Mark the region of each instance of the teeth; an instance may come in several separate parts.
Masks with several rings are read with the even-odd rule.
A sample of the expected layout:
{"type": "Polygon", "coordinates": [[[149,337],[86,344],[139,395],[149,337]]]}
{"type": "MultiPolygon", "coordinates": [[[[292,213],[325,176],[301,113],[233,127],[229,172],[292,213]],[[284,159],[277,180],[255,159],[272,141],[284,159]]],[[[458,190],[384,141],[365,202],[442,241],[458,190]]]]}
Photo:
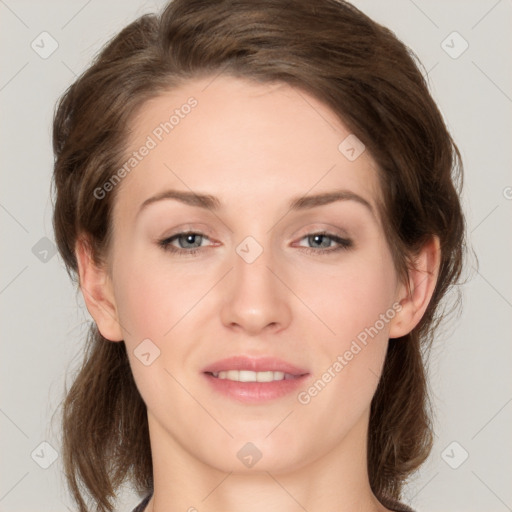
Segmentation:
{"type": "Polygon", "coordinates": [[[247,370],[227,370],[229,371],[214,372],[212,373],[214,377],[221,379],[243,382],[268,382],[284,380],[295,379],[294,375],[276,371],[277,372],[269,371],[256,372],[247,370]]]}

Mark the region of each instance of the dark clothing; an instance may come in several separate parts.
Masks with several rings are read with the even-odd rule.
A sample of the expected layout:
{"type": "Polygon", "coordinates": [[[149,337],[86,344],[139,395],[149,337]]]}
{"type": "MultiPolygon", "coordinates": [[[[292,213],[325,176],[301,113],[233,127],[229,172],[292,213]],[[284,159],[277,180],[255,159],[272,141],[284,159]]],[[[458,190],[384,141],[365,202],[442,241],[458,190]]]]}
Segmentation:
{"type": "Polygon", "coordinates": [[[134,512],[143,512],[149,501],[151,499],[152,493],[148,494],[143,500],[133,511],[134,512]]]}

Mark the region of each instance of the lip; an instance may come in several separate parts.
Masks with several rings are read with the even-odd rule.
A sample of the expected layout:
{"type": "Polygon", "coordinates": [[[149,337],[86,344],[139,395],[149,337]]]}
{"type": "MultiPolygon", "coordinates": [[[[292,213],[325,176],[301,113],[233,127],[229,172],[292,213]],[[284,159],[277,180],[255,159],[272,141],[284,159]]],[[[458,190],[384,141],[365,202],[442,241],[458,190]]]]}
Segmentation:
{"type": "Polygon", "coordinates": [[[270,357],[254,358],[243,356],[235,356],[220,360],[204,368],[202,373],[211,387],[217,392],[229,398],[239,402],[256,404],[278,399],[286,396],[295,391],[304,384],[305,379],[309,376],[309,372],[292,364],[282,360],[270,357]],[[229,370],[247,370],[257,372],[268,371],[281,372],[293,375],[295,378],[268,382],[240,382],[216,378],[211,374],[229,370]]]}
{"type": "Polygon", "coordinates": [[[258,372],[265,371],[269,371],[289,373],[297,377],[308,373],[307,369],[302,369],[283,360],[271,357],[264,357],[256,358],[245,356],[232,356],[218,361],[204,368],[203,373],[210,373],[231,370],[246,370],[258,372]]]}

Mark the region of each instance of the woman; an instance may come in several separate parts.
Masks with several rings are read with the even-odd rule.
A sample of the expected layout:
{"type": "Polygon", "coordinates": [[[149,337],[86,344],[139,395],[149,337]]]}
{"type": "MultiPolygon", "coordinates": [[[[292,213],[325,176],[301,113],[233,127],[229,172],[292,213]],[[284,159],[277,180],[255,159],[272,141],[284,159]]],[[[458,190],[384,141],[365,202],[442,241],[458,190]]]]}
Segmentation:
{"type": "Polygon", "coordinates": [[[135,511],[208,510],[309,510],[363,511],[412,510],[400,501],[403,484],[430,454],[432,436],[424,357],[442,315],[441,300],[462,273],[465,222],[459,200],[461,171],[460,156],[409,50],[390,32],[344,1],[228,0],[224,1],[173,0],[160,16],[144,15],[117,35],[61,99],[54,118],[55,192],[54,224],[58,246],[71,276],[76,276],[93,321],[82,367],[63,404],[63,455],[68,483],[81,512],[88,510],[88,496],[98,511],[114,510],[111,500],[126,478],[144,498],[135,511]]]}

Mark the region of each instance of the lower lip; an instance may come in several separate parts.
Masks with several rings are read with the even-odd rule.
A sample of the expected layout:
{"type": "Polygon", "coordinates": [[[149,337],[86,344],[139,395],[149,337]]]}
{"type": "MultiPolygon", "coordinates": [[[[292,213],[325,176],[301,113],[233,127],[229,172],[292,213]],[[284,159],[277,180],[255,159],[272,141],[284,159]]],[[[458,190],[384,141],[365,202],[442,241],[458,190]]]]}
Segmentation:
{"type": "Polygon", "coordinates": [[[293,379],[286,379],[277,381],[265,382],[241,382],[217,378],[207,373],[203,373],[212,387],[218,392],[233,399],[246,403],[258,403],[277,399],[285,396],[295,391],[304,384],[305,379],[308,377],[308,373],[293,379]]]}

